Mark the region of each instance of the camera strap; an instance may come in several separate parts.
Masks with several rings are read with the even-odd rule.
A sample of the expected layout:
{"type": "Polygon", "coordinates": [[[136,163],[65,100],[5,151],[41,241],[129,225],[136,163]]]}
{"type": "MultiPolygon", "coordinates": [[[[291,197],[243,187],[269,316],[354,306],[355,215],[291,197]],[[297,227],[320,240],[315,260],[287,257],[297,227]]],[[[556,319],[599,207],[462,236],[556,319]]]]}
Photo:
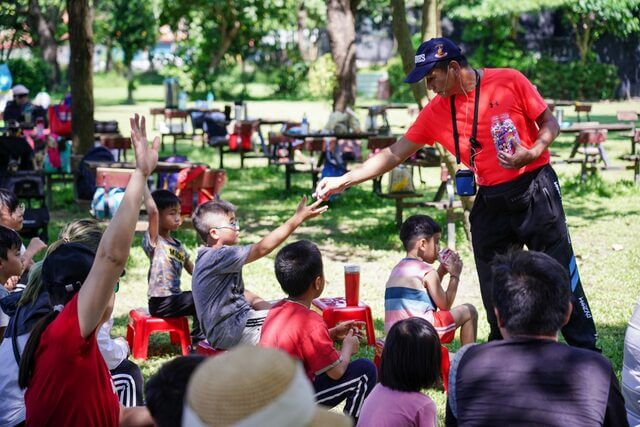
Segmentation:
{"type": "MultiPolygon", "coordinates": [[[[476,77],[475,97],[473,118],[472,133],[469,139],[471,144],[470,149],[470,166],[474,168],[474,159],[477,149],[480,148],[480,143],[476,140],[477,131],[480,90],[480,75],[477,70],[473,69],[476,77]]],[[[459,135],[457,125],[455,103],[455,97],[453,94],[450,98],[454,142],[456,159],[458,166],[461,162],[459,144],[459,135]]]]}

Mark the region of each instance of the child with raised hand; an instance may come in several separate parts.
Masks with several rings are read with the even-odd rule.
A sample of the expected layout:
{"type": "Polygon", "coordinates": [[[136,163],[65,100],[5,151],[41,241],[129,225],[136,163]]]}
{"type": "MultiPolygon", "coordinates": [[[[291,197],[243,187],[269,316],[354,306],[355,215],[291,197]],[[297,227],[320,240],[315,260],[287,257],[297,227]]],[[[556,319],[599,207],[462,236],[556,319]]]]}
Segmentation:
{"type": "Polygon", "coordinates": [[[180,227],[182,220],[180,213],[180,200],[175,194],[167,190],[157,190],[152,193],[145,187],[144,199],[149,221],[148,229],[142,240],[142,248],[151,261],[148,277],[148,301],[150,314],[156,317],[165,318],[184,316],[193,316],[192,342],[196,343],[204,338],[199,325],[192,293],[191,291],[180,291],[180,279],[183,267],[189,274],[193,274],[193,265],[188,253],[180,241],[171,235],[171,231],[175,231],[180,227]]]}
{"type": "Polygon", "coordinates": [[[408,218],[401,226],[400,237],[407,254],[393,269],[386,284],[385,297],[385,329],[387,333],[395,322],[411,317],[421,317],[429,321],[435,328],[442,342],[447,344],[453,340],[457,328],[461,328],[460,339],[462,346],[476,341],[478,312],[473,305],[467,303],[452,308],[455,299],[462,269],[462,261],[457,253],[447,248],[439,261],[441,227],[430,217],[425,215],[415,215],[408,218]],[[449,273],[449,281],[446,290],[442,287],[442,282],[449,273]],[[439,260],[438,268],[432,265],[439,260]]]}
{"type": "Polygon", "coordinates": [[[440,382],[440,341],[434,327],[424,319],[414,317],[395,323],[389,332],[382,355],[380,371],[380,381],[364,402],[358,426],[399,427],[435,427],[437,423],[437,412],[435,402],[420,391],[438,386],[440,382]]]}
{"type": "Polygon", "coordinates": [[[245,289],[242,275],[242,267],[267,255],[282,243],[305,221],[324,213],[329,207],[320,207],[321,199],[306,206],[307,197],[303,196],[293,216],[257,243],[237,247],[240,227],[236,215],[236,208],[231,203],[220,200],[214,200],[198,205],[193,214],[193,225],[206,246],[199,250],[192,279],[192,289],[197,312],[208,341],[214,347],[220,349],[228,349],[240,343],[254,345],[258,343],[261,329],[271,304],[249,291],[245,289]]]}
{"type": "Polygon", "coordinates": [[[351,361],[351,357],[359,351],[356,321],[348,321],[328,330],[321,316],[310,309],[312,301],[323,293],[325,284],[322,257],[318,247],[310,241],[303,240],[286,245],[278,252],[275,262],[275,272],[279,283],[288,297],[272,307],[264,324],[260,341],[261,346],[281,349],[302,362],[305,371],[314,387],[316,400],[319,404],[333,408],[345,400],[344,413],[357,421],[363,402],[376,383],[376,368],[370,360],[364,358],[351,361]],[[334,341],[343,344],[340,352],[334,348],[334,341]]]}
{"type": "Polygon", "coordinates": [[[157,165],[159,140],[155,138],[151,147],[147,141],[144,118],[140,120],[137,114],[131,119],[132,139],[136,160],[136,167],[127,186],[121,205],[103,235],[94,258],[92,250],[80,244],[72,243],[62,245],[47,255],[43,265],[43,279],[46,283],[54,310],[36,324],[27,343],[20,365],[19,384],[25,389],[26,425],[115,426],[137,415],[150,418],[146,409],[139,411],[135,408],[121,409],[111,377],[96,342],[96,329],[110,317],[114,299],[114,289],[125,266],[129,253],[147,178],[157,165]],[[84,280],[67,280],[70,273],[78,274],[83,271],[87,273],[84,280]]]}

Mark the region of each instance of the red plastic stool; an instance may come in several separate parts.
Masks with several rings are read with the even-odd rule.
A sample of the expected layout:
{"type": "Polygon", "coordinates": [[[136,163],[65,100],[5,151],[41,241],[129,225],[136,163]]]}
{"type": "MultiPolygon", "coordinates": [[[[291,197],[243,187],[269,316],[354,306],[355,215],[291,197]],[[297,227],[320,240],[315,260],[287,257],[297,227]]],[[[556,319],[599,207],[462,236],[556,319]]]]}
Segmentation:
{"type": "Polygon", "coordinates": [[[312,304],[321,314],[328,328],[332,328],[341,322],[352,320],[365,322],[368,345],[373,346],[376,342],[372,315],[370,307],[361,301],[358,306],[347,306],[344,296],[335,298],[318,298],[313,300],[312,304]]]}
{"type": "Polygon", "coordinates": [[[198,343],[196,351],[198,355],[199,354],[204,356],[211,357],[219,355],[225,353],[227,350],[213,348],[207,341],[203,340],[198,343]]]}
{"type": "Polygon", "coordinates": [[[126,338],[134,358],[143,359],[147,359],[148,351],[148,341],[151,334],[157,332],[169,332],[171,341],[174,344],[180,343],[183,356],[189,354],[190,338],[189,322],[187,317],[159,318],[151,316],[146,308],[139,308],[130,311],[126,338]]]}
{"type": "MultiPolygon", "coordinates": [[[[450,368],[450,357],[448,348],[442,345],[441,346],[441,377],[445,391],[446,393],[448,390],[448,384],[450,368]]],[[[377,369],[380,371],[382,354],[385,342],[384,339],[378,339],[375,343],[374,358],[373,362],[377,369]]]]}

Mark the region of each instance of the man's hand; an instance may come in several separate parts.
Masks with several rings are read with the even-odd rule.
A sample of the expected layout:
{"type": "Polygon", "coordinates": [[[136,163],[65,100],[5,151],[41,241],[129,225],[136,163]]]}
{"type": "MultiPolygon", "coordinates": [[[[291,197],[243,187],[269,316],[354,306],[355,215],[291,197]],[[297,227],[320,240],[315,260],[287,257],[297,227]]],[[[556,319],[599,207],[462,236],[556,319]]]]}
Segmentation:
{"type": "Polygon", "coordinates": [[[330,329],[330,334],[332,339],[339,342],[343,341],[348,334],[349,330],[355,329],[355,334],[358,338],[360,335],[359,330],[365,326],[365,322],[359,321],[350,320],[345,322],[341,323],[330,329]]]}
{"type": "Polygon", "coordinates": [[[343,176],[339,177],[330,177],[324,178],[319,182],[315,191],[313,195],[316,199],[323,200],[327,200],[331,195],[342,192],[346,189],[346,184],[344,181],[343,176]]]}
{"type": "Polygon", "coordinates": [[[498,159],[501,166],[507,169],[519,169],[529,164],[537,159],[540,155],[538,144],[536,144],[530,149],[525,148],[520,144],[515,144],[515,150],[513,154],[500,151],[498,154],[498,159]]]}
{"type": "Polygon", "coordinates": [[[158,151],[160,143],[160,140],[157,136],[153,141],[152,146],[149,146],[146,133],[146,125],[144,116],[140,119],[139,115],[135,113],[135,117],[130,119],[131,129],[131,138],[136,160],[136,169],[143,174],[143,176],[148,177],[156,167],[158,159],[158,151]]]}
{"type": "Polygon", "coordinates": [[[300,202],[294,215],[301,223],[311,218],[318,216],[327,211],[328,206],[324,206],[320,207],[320,204],[324,201],[321,199],[319,199],[309,205],[305,205],[308,199],[307,196],[303,196],[300,202]]]}

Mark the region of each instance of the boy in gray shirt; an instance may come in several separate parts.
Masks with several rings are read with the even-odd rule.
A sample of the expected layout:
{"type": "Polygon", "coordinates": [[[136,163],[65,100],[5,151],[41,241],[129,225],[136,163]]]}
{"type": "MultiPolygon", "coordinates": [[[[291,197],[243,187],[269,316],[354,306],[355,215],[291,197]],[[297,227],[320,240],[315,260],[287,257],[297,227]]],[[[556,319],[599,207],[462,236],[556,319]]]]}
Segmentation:
{"type": "Polygon", "coordinates": [[[327,206],[320,207],[321,199],[307,206],[306,195],[300,202],[293,216],[257,243],[250,245],[238,246],[239,229],[235,206],[228,202],[220,200],[209,201],[197,207],[193,214],[193,223],[196,230],[205,243],[205,247],[198,251],[192,278],[192,290],[198,318],[209,343],[217,349],[228,349],[240,343],[258,344],[261,328],[271,305],[255,294],[245,289],[242,277],[242,266],[267,255],[282,243],[300,225],[308,219],[318,216],[327,210],[327,206]]]}

